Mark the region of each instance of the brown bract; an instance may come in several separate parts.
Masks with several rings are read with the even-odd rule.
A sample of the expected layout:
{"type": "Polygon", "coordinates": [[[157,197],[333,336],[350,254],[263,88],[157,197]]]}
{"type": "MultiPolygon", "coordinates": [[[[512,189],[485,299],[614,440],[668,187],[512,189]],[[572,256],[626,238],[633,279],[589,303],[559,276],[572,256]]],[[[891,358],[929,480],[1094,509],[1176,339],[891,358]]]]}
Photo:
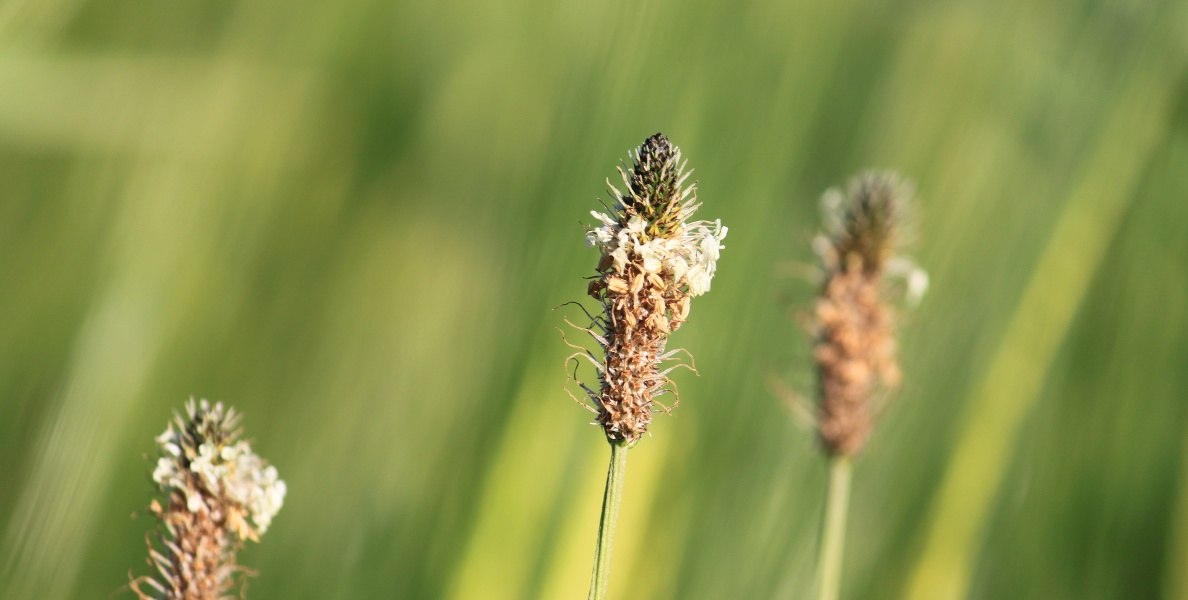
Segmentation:
{"type": "Polygon", "coordinates": [[[150,545],[149,563],[159,572],[157,580],[145,577],[132,581],[131,588],[141,599],[194,600],[216,600],[227,597],[235,586],[237,576],[245,571],[236,564],[236,554],[243,542],[230,532],[236,529],[229,523],[242,519],[241,511],[236,506],[228,506],[214,498],[206,498],[198,511],[191,512],[187,507],[185,494],[175,490],[170,495],[167,508],[153,501],[149,509],[157,516],[165,530],[160,537],[161,550],[150,545]],[[151,593],[146,593],[142,586],[152,587],[151,593]]]}
{"type": "Polygon", "coordinates": [[[611,441],[632,444],[646,433],[652,416],[656,396],[665,391],[669,381],[660,364],[666,359],[665,346],[670,333],[680,327],[689,312],[689,296],[677,286],[665,281],[657,274],[646,274],[639,259],[627,263],[623,272],[617,272],[605,260],[598,280],[590,288],[591,295],[603,302],[607,333],[604,346],[605,360],[600,376],[601,387],[597,397],[598,421],[611,441]]]}
{"type": "Polygon", "coordinates": [[[872,427],[872,398],[883,389],[898,384],[899,372],[895,357],[895,341],[891,310],[883,303],[880,291],[881,278],[878,273],[870,274],[859,268],[847,268],[830,274],[815,307],[818,332],[814,350],[821,402],[819,432],[822,441],[829,453],[852,456],[864,446],[872,427]]]}

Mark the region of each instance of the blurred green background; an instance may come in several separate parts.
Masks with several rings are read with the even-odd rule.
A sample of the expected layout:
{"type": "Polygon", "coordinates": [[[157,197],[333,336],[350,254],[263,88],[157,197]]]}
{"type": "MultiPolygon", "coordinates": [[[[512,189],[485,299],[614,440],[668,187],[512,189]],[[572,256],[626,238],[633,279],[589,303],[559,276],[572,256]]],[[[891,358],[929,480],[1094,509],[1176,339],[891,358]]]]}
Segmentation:
{"type": "Polygon", "coordinates": [[[290,487],[286,504],[263,543],[245,550],[252,598],[580,599],[586,592],[608,450],[600,433],[566,396],[560,327],[597,261],[582,235],[616,162],[649,134],[662,130],[682,147],[701,184],[702,214],[731,227],[716,282],[671,344],[694,352],[702,376],[678,375],[684,403],[632,452],[612,572],[614,598],[802,598],[810,591],[825,469],[812,437],[767,390],[770,375],[810,391],[807,339],[793,319],[814,293],[786,265],[809,261],[820,193],[865,166],[896,167],[918,183],[921,218],[912,252],[933,276],[929,296],[903,319],[904,386],[857,465],[843,588],[846,598],[1188,598],[1188,4],[1181,1],[941,2],[501,2],[10,0],[0,4],[0,598],[108,598],[144,565],[144,542],[153,439],[189,395],[231,402],[242,410],[256,450],[276,464],[290,487]]]}

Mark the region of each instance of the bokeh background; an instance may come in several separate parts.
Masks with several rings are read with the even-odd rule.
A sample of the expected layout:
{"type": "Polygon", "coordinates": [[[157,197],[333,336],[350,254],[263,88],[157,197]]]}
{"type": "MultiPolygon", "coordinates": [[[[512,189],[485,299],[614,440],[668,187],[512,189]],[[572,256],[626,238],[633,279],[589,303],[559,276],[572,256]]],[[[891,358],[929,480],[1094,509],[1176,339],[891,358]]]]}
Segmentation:
{"type": "Polygon", "coordinates": [[[808,261],[820,193],[865,166],[895,167],[918,183],[921,215],[911,251],[933,276],[929,296],[902,319],[905,384],[857,466],[843,589],[846,598],[1188,598],[1188,4],[1180,1],[632,2],[505,2],[13,0],[0,3],[0,589],[3,599],[111,598],[143,564],[153,438],[190,395],[231,402],[245,412],[248,433],[290,484],[286,505],[263,542],[240,557],[257,571],[251,598],[566,599],[585,595],[608,450],[599,432],[566,395],[560,327],[597,261],[582,235],[616,162],[648,135],[661,130],[682,146],[699,178],[704,215],[731,227],[717,280],[672,343],[694,353],[702,376],[678,375],[684,403],[632,453],[612,573],[614,598],[801,598],[810,592],[825,473],[812,436],[768,390],[771,377],[811,390],[806,337],[794,320],[814,289],[791,274],[808,261]]]}

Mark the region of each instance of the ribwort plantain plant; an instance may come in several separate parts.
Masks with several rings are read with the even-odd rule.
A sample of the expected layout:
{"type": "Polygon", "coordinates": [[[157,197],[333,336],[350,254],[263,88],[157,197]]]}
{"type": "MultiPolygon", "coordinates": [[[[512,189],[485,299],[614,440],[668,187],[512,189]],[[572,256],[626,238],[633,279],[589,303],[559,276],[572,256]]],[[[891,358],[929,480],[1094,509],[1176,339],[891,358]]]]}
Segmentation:
{"type": "Polygon", "coordinates": [[[819,559],[818,599],[831,600],[838,598],[851,474],[851,459],[861,451],[871,432],[875,411],[898,384],[901,376],[896,357],[895,311],[891,308],[889,279],[901,277],[906,281],[909,300],[917,301],[927,286],[927,275],[899,253],[912,200],[912,186],[892,172],[865,172],[851,181],[845,194],[830,189],[821,200],[826,230],[813,241],[824,278],[813,311],[814,328],[813,355],[816,366],[819,403],[816,414],[819,439],[831,465],[819,559]]]}
{"type": "Polygon", "coordinates": [[[237,564],[236,554],[246,541],[258,542],[283,504],[286,488],[274,468],[252,451],[249,443],[241,438],[238,413],[222,404],[190,400],[186,405],[186,415],[177,414],[157,440],[160,453],[152,477],[160,492],[166,496],[164,505],[155,498],[150,504],[150,511],[160,523],[148,542],[148,562],[157,574],[131,579],[130,588],[142,599],[179,600],[217,600],[242,595],[242,576],[249,572],[237,564]]]}
{"type": "Polygon", "coordinates": [[[668,338],[689,316],[691,298],[708,292],[727,230],[719,221],[689,221],[699,206],[695,183],[685,184],[690,175],[679,149],[658,132],[630,154],[630,164],[618,168],[624,187],[622,191],[607,181],[613,204],[604,212],[592,211],[599,224],[587,230],[587,242],[602,252],[587,292],[602,305],[588,327],[578,328],[590,334],[603,352],[600,358],[582,347],[568,359],[585,358],[597,368],[599,385],[597,390],[580,383],[591,404],[581,403],[594,413],[612,449],[599,527],[589,599],[606,598],[613,535],[619,507],[628,451],[647,433],[654,411],[674,409],[679,400],[668,376],[673,369],[688,365],[677,360],[681,350],[666,350],[668,338]],[[670,392],[675,397],[671,408],[657,399],[670,392]]]}

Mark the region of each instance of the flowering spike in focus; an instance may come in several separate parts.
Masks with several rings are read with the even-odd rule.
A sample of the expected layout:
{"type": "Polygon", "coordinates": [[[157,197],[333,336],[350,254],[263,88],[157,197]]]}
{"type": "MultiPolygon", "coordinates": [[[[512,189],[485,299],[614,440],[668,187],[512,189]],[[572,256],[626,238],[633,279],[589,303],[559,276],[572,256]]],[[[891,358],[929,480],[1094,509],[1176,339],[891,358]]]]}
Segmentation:
{"type": "Polygon", "coordinates": [[[604,364],[600,372],[600,391],[592,397],[597,406],[600,422],[610,442],[632,444],[645,434],[652,416],[654,397],[668,390],[668,380],[661,371],[668,335],[680,327],[688,315],[689,298],[708,293],[727,231],[720,221],[689,221],[698,206],[695,183],[682,188],[688,175],[680,150],[662,134],[656,133],[630,154],[631,163],[619,169],[626,188],[623,192],[611,186],[615,209],[610,213],[592,212],[598,224],[587,231],[586,240],[601,251],[596,280],[589,285],[589,294],[603,304],[602,320],[607,326],[604,364]]]}

